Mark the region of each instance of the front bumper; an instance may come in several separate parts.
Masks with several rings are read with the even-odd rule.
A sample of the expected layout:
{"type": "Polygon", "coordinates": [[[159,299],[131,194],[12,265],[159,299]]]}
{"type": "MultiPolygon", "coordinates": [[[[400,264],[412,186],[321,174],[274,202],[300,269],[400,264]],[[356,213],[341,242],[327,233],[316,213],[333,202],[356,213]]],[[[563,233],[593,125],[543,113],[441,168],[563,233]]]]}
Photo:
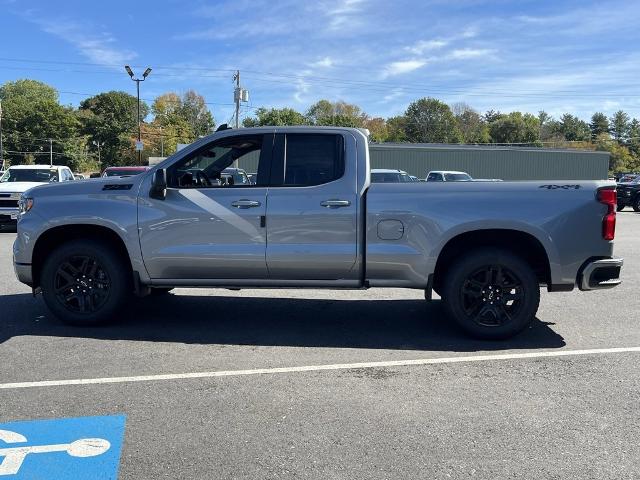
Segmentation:
{"type": "Polygon", "coordinates": [[[581,290],[586,291],[591,290],[613,288],[621,283],[620,276],[620,272],[623,265],[623,259],[617,258],[610,258],[590,261],[583,266],[578,277],[578,285],[581,290]]]}
{"type": "Polygon", "coordinates": [[[30,264],[24,264],[16,263],[14,258],[14,269],[16,276],[20,282],[25,284],[29,286],[33,286],[32,265],[30,264]]]}
{"type": "Polygon", "coordinates": [[[16,225],[19,212],[18,208],[12,209],[14,208],[0,208],[0,225],[9,224],[16,225]]]}

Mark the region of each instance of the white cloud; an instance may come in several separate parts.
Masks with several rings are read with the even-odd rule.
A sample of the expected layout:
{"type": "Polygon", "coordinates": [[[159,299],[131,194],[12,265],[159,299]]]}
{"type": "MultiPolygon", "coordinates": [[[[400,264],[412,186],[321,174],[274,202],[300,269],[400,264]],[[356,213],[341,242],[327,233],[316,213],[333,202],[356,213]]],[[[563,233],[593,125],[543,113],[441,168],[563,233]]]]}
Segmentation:
{"type": "Polygon", "coordinates": [[[467,59],[484,58],[491,57],[495,54],[495,50],[489,49],[481,49],[465,48],[460,49],[455,49],[447,56],[452,59],[467,59]]]}
{"type": "Polygon", "coordinates": [[[137,55],[134,51],[124,48],[117,47],[117,41],[110,33],[103,31],[97,31],[95,26],[66,19],[46,18],[36,17],[29,15],[28,20],[40,26],[43,31],[59,38],[73,45],[78,51],[92,62],[104,64],[124,65],[134,59],[137,55]]]}
{"type": "Polygon", "coordinates": [[[354,20],[355,15],[360,12],[364,4],[368,0],[338,0],[331,3],[326,11],[326,15],[329,19],[329,27],[332,29],[336,29],[344,26],[354,20]]]}
{"type": "Polygon", "coordinates": [[[334,62],[331,57],[327,56],[323,58],[309,64],[311,67],[322,68],[328,68],[334,65],[334,62]]]}
{"type": "Polygon", "coordinates": [[[426,52],[435,50],[440,49],[448,45],[450,41],[439,39],[433,40],[422,40],[417,42],[413,46],[405,47],[406,50],[412,53],[417,55],[421,55],[426,52]]]}
{"type": "Polygon", "coordinates": [[[422,59],[408,59],[410,60],[405,60],[393,62],[387,65],[384,69],[382,76],[384,78],[403,74],[411,72],[420,68],[426,65],[427,61],[422,59]]]}

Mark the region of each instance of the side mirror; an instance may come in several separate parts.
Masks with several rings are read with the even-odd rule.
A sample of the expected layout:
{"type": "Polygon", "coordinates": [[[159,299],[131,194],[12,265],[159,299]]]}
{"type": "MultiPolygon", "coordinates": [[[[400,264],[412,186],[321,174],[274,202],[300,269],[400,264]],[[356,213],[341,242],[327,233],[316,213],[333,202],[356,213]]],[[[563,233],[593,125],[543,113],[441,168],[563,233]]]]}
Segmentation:
{"type": "Polygon", "coordinates": [[[160,200],[164,200],[166,197],[167,182],[166,169],[159,169],[154,172],[151,188],[149,194],[151,198],[154,198],[160,200]]]}

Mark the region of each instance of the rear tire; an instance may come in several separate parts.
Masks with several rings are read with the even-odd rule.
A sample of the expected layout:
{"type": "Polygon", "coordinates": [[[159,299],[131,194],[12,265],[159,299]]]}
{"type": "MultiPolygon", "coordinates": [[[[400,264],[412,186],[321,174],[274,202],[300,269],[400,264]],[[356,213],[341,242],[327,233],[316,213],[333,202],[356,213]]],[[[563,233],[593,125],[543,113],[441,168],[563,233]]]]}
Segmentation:
{"type": "Polygon", "coordinates": [[[632,207],[635,212],[640,212],[640,195],[637,195],[632,204],[632,207]]]}
{"type": "Polygon", "coordinates": [[[81,326],[87,326],[103,324],[114,320],[120,310],[131,296],[132,288],[131,268],[125,260],[115,252],[112,246],[98,240],[84,239],[69,242],[55,249],[44,263],[41,275],[41,286],[45,303],[52,313],[64,323],[81,326]]]}
{"type": "Polygon", "coordinates": [[[617,204],[616,209],[618,212],[623,210],[625,207],[625,205],[617,204]]]}
{"type": "Polygon", "coordinates": [[[473,251],[462,257],[450,267],[443,286],[443,300],[445,311],[465,332],[474,337],[487,340],[500,340],[510,338],[527,328],[535,317],[539,305],[540,291],[537,278],[531,267],[519,257],[507,251],[497,249],[487,248],[473,251]]]}

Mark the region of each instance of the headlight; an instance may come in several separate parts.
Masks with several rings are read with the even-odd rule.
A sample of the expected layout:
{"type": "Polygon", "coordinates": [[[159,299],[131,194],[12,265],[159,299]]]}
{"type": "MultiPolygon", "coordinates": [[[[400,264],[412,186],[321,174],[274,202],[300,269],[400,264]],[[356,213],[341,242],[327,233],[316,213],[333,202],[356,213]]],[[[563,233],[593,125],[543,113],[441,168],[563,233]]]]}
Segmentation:
{"type": "Polygon", "coordinates": [[[21,215],[26,213],[32,209],[34,204],[34,199],[30,197],[26,197],[22,196],[18,202],[19,212],[21,215]]]}

